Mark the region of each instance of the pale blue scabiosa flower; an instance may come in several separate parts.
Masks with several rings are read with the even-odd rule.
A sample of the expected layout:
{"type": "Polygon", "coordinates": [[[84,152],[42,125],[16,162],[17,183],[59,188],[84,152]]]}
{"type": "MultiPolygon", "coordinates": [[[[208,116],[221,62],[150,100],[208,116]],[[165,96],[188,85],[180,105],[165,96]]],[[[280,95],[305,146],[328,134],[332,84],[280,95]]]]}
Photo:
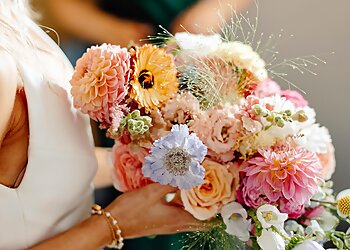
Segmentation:
{"type": "Polygon", "coordinates": [[[183,189],[189,189],[195,186],[197,186],[203,183],[205,174],[205,169],[200,165],[207,153],[207,148],[194,133],[190,134],[187,125],[174,125],[170,133],[169,134],[154,142],[152,149],[151,147],[150,153],[145,159],[142,169],[144,176],[152,179],[153,181],[158,182],[163,185],[169,185],[183,189]]]}

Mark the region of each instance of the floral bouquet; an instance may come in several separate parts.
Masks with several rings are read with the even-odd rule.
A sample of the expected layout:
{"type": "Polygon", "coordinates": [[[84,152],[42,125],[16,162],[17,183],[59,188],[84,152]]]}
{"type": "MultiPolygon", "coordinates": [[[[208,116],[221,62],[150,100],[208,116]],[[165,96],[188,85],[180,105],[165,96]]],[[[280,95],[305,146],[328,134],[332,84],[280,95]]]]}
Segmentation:
{"type": "Polygon", "coordinates": [[[183,248],[238,249],[247,248],[268,250],[277,249],[323,249],[322,244],[330,240],[339,249],[350,249],[350,234],[335,230],[340,219],[349,222],[350,210],[350,190],[346,190],[334,196],[330,179],[335,167],[334,150],[328,130],[316,123],[314,111],[300,93],[290,89],[284,90],[270,78],[265,63],[250,45],[215,34],[206,36],[180,32],[174,36],[169,36],[165,45],[159,46],[148,44],[126,48],[108,44],[91,47],[78,61],[71,83],[75,106],[99,123],[101,128],[107,129],[107,135],[115,140],[112,175],[116,189],[125,192],[142,187],[153,182],[179,187],[179,195],[184,208],[196,218],[210,223],[211,230],[189,234],[183,248]]]}

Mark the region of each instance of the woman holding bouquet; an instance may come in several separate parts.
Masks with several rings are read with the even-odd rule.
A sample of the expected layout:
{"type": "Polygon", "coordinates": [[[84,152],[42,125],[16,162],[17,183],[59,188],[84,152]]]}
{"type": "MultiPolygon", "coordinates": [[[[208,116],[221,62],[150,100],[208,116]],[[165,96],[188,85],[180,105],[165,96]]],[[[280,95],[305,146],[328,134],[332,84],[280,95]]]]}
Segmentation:
{"type": "Polygon", "coordinates": [[[203,225],[182,209],[170,205],[164,201],[164,196],[175,188],[153,184],[142,189],[124,194],[103,210],[94,206],[93,215],[89,216],[92,203],[92,180],[96,173],[96,166],[105,164],[103,159],[96,159],[88,119],[72,107],[69,91],[69,78],[73,72],[71,66],[62,52],[30,18],[31,14],[26,0],[1,0],[0,5],[0,170],[0,249],[98,249],[111,243],[116,247],[122,247],[122,237],[129,238],[159,234],[169,234],[177,232],[203,229],[203,225]]]}

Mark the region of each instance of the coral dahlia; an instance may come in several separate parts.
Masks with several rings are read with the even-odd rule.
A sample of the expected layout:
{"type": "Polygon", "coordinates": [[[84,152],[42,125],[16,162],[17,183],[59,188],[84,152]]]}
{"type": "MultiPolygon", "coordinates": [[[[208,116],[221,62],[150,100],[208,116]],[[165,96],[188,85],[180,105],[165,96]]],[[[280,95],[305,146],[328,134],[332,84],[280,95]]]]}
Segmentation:
{"type": "Polygon", "coordinates": [[[71,93],[74,98],[74,106],[83,112],[89,114],[91,118],[101,123],[102,127],[108,128],[113,122],[111,115],[113,107],[114,108],[124,100],[127,94],[128,87],[127,87],[130,75],[130,55],[126,49],[118,46],[107,44],[103,44],[100,46],[94,46],[88,49],[86,53],[77,62],[76,69],[70,82],[72,86],[71,93]]]}

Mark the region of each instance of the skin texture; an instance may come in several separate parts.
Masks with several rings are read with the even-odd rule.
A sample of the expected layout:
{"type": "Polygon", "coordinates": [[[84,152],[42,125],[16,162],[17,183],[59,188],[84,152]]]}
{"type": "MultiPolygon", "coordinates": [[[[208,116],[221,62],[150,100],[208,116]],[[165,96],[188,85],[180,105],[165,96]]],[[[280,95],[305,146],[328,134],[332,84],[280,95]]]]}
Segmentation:
{"type": "Polygon", "coordinates": [[[17,89],[21,88],[20,84],[17,81],[17,72],[15,63],[9,54],[3,51],[0,51],[0,113],[1,115],[0,124],[0,184],[13,187],[17,178],[27,163],[28,131],[27,113],[26,106],[24,91],[17,92],[17,89]],[[10,164],[11,168],[8,167],[10,164]]]}
{"type": "MultiPolygon", "coordinates": [[[[121,18],[106,13],[96,7],[91,0],[36,0],[46,12],[46,16],[50,17],[53,27],[64,33],[94,43],[100,43],[107,42],[123,46],[127,46],[131,40],[137,43],[151,34],[154,28],[149,24],[121,18]],[[79,12],[79,15],[74,14],[79,12]]],[[[194,33],[207,33],[211,30],[215,31],[219,31],[219,24],[222,19],[229,19],[232,15],[231,6],[238,11],[242,10],[249,4],[251,0],[201,0],[183,12],[172,22],[170,33],[183,32],[184,28],[188,31],[194,33]],[[217,14],[220,13],[221,17],[217,14]]]]}
{"type": "MultiPolygon", "coordinates": [[[[164,200],[164,195],[175,190],[174,188],[157,184],[152,184],[142,189],[133,191],[124,194],[119,197],[110,205],[107,208],[118,221],[121,228],[124,238],[132,238],[160,234],[170,234],[180,232],[199,230],[205,230],[206,226],[202,223],[193,219],[193,217],[181,208],[168,204],[164,200]]],[[[55,237],[37,245],[31,248],[31,250],[62,249],[68,250],[83,249],[97,249],[106,245],[111,239],[107,223],[104,218],[98,216],[94,216],[89,219],[67,231],[55,237]]]]}
{"type": "Polygon", "coordinates": [[[233,15],[231,7],[238,12],[246,8],[250,1],[251,0],[202,0],[185,11],[178,16],[173,22],[171,26],[171,32],[174,34],[178,32],[183,32],[184,29],[192,33],[200,33],[205,34],[212,31],[219,32],[219,26],[223,20],[228,20],[233,15]]]}

